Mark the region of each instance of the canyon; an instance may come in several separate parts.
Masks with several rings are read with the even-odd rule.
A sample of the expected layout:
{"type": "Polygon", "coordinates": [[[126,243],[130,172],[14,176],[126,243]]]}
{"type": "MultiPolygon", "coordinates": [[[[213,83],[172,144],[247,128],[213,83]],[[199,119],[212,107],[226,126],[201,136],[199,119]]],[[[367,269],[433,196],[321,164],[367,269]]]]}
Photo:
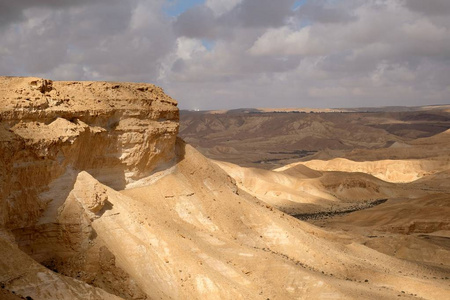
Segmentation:
{"type": "Polygon", "coordinates": [[[447,107],[401,112],[272,112],[180,113],[176,101],[152,84],[107,82],[62,82],[30,77],[0,77],[0,299],[394,299],[444,299],[450,292],[450,184],[450,115],[447,107]],[[315,216],[300,220],[299,215],[315,216]]]}

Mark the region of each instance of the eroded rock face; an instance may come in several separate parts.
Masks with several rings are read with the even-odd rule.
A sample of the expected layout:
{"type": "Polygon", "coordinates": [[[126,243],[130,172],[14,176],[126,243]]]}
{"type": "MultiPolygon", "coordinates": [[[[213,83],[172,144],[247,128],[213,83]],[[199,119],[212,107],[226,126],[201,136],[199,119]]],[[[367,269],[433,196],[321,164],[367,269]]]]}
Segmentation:
{"type": "MultiPolygon", "coordinates": [[[[81,204],[86,211],[95,214],[101,211],[107,202],[108,198],[106,193],[106,189],[97,183],[93,183],[84,179],[84,178],[79,175],[73,191],[75,197],[81,204]]],[[[79,173],[84,174],[85,172],[79,173]]]]}
{"type": "MultiPolygon", "coordinates": [[[[23,228],[38,223],[42,224],[54,222],[57,211],[73,187],[77,175],[82,169],[96,177],[99,181],[116,189],[122,189],[139,179],[148,175],[158,166],[171,161],[174,155],[174,146],[178,129],[179,114],[176,101],[163,93],[162,89],[150,84],[101,82],[59,82],[38,78],[0,77],[0,225],[10,229],[23,228]]],[[[89,209],[95,212],[101,207],[101,197],[88,204],[89,209]]]]}

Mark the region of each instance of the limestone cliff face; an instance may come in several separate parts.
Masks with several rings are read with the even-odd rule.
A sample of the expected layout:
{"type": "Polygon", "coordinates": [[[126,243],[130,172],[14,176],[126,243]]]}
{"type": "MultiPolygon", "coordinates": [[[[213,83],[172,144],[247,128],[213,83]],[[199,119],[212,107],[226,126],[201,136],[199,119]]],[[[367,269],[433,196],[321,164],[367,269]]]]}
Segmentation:
{"type": "Polygon", "coordinates": [[[0,77],[0,225],[10,229],[21,228],[41,223],[49,223],[54,222],[59,208],[73,187],[77,174],[83,170],[87,171],[103,183],[117,189],[121,189],[149,174],[159,166],[172,160],[174,155],[174,147],[178,129],[179,114],[176,101],[164,94],[162,89],[150,84],[102,82],[59,82],[38,78],[0,77]]]}

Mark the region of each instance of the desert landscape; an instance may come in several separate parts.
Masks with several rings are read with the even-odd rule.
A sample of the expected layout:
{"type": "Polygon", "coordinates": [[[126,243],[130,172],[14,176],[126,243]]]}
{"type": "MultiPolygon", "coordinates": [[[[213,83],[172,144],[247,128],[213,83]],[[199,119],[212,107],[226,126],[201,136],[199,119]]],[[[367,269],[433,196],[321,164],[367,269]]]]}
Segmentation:
{"type": "MultiPolygon", "coordinates": [[[[180,136],[210,158],[233,163],[248,167],[271,169],[304,160],[329,160],[335,158],[346,158],[356,161],[360,160],[364,161],[388,159],[421,159],[429,156],[438,155],[411,148],[409,143],[415,144],[416,139],[430,137],[446,131],[450,126],[450,105],[438,106],[368,108],[354,109],[247,109],[224,111],[207,111],[203,112],[181,111],[180,136]],[[363,152],[376,149],[390,149],[386,151],[363,152]]],[[[435,141],[441,140],[436,136],[435,141]]]]}
{"type": "Polygon", "coordinates": [[[80,0],[0,1],[0,300],[166,300],[409,299],[450,300],[450,0],[80,0]]]}
{"type": "Polygon", "coordinates": [[[176,101],[153,84],[82,81],[56,81],[34,77],[0,77],[0,299],[424,299],[447,299],[450,289],[450,106],[399,107],[348,109],[244,109],[228,111],[179,111],[176,101]]]}

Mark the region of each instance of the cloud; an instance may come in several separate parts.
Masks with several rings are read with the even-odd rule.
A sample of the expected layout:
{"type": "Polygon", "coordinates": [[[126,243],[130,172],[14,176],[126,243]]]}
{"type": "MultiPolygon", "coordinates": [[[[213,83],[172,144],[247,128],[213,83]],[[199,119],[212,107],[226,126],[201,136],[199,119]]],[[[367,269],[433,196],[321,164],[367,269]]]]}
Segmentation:
{"type": "Polygon", "coordinates": [[[180,107],[209,109],[220,108],[285,106],[328,107],[449,103],[450,69],[450,9],[446,0],[328,0],[306,1],[294,10],[294,0],[206,0],[202,5],[194,5],[176,17],[164,14],[165,0],[82,0],[0,1],[0,72],[5,75],[30,75],[69,80],[118,80],[151,82],[161,85],[180,102],[180,107]]]}
{"type": "Polygon", "coordinates": [[[176,55],[177,53],[177,57],[183,60],[189,60],[193,58],[193,56],[199,53],[204,53],[207,51],[206,47],[202,44],[200,40],[187,38],[185,37],[181,37],[177,39],[177,46],[178,44],[176,55]]]}
{"type": "Polygon", "coordinates": [[[206,0],[205,5],[207,7],[211,9],[216,16],[220,16],[230,11],[235,7],[243,1],[241,0],[206,0]]]}
{"type": "Polygon", "coordinates": [[[315,1],[308,1],[298,9],[296,13],[299,18],[308,20],[308,22],[333,23],[343,23],[353,21],[355,20],[355,16],[351,8],[350,4],[356,4],[349,1],[345,1],[328,3],[327,1],[321,0],[315,1]]]}
{"type": "Polygon", "coordinates": [[[173,50],[176,43],[170,20],[160,13],[163,1],[115,1],[94,1],[84,4],[70,5],[69,0],[63,8],[62,3],[52,6],[49,0],[44,6],[31,4],[21,10],[23,21],[3,28],[1,46],[12,54],[0,57],[0,68],[12,75],[34,75],[51,77],[55,79],[112,80],[155,81],[159,74],[160,63],[167,53],[173,50]],[[62,66],[69,66],[67,70],[62,66]]]}
{"type": "Polygon", "coordinates": [[[42,0],[38,1],[30,0],[18,0],[14,1],[0,0],[0,26],[6,26],[10,24],[15,22],[24,20],[26,18],[23,14],[24,10],[28,8],[49,8],[58,9],[65,8],[73,6],[78,6],[88,4],[96,1],[82,0],[75,1],[67,0],[42,0]]]}
{"type": "Polygon", "coordinates": [[[414,11],[418,12],[427,16],[432,15],[446,15],[450,14],[450,2],[446,0],[429,0],[425,1],[421,0],[405,0],[405,6],[414,11]]]}
{"type": "Polygon", "coordinates": [[[257,39],[253,46],[249,50],[250,53],[254,55],[279,55],[283,56],[296,55],[319,55],[326,52],[311,36],[311,27],[305,27],[298,30],[293,30],[287,27],[279,27],[281,28],[270,29],[257,39]]]}
{"type": "Polygon", "coordinates": [[[174,28],[178,35],[191,38],[209,38],[214,37],[216,18],[214,14],[213,10],[208,7],[204,6],[197,6],[180,15],[177,19],[174,24],[174,28]]]}
{"type": "Polygon", "coordinates": [[[244,0],[231,11],[230,12],[230,17],[243,26],[254,27],[271,27],[282,26],[287,17],[293,14],[291,9],[295,1],[291,0],[280,0],[276,1],[268,0],[244,0]]]}
{"type": "MultiPolygon", "coordinates": [[[[225,35],[216,33],[217,47],[212,51],[203,53],[194,59],[184,63],[183,68],[171,75],[176,76],[178,84],[182,81],[196,86],[198,94],[189,96],[178,94],[181,99],[195,99],[196,103],[202,102],[205,107],[214,108],[219,102],[223,107],[266,106],[282,105],[287,106],[334,106],[407,105],[423,103],[449,103],[447,92],[450,81],[442,72],[450,71],[449,59],[450,47],[449,23],[423,11],[419,12],[401,1],[309,1],[294,12],[285,10],[281,15],[257,24],[252,22],[253,18],[242,13],[243,7],[254,3],[244,1],[214,21],[214,29],[219,28],[224,20],[236,20],[229,23],[228,29],[231,34],[225,35]],[[228,87],[226,94],[223,87],[216,93],[220,81],[228,87]],[[214,102],[209,101],[204,95],[214,95],[214,102]],[[242,104],[244,100],[253,105],[242,104]]],[[[291,3],[285,2],[284,8],[289,8],[291,3]]]]}

